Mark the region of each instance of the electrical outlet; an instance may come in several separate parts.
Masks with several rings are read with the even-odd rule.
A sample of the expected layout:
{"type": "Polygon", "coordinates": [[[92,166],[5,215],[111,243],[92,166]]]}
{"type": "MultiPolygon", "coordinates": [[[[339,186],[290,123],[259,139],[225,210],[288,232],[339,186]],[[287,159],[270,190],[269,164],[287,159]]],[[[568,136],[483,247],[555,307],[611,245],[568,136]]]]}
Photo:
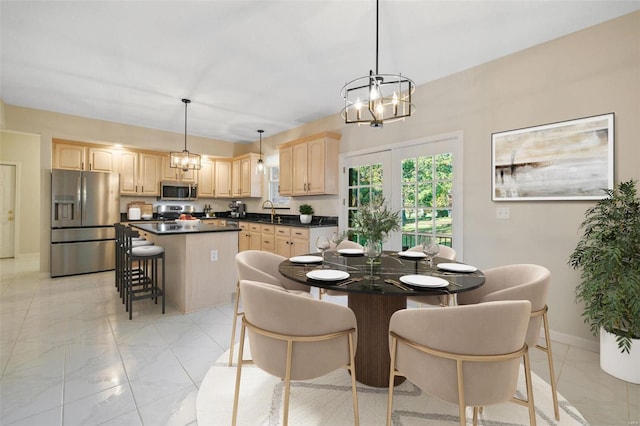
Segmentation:
{"type": "Polygon", "coordinates": [[[510,217],[510,209],[507,207],[497,207],[496,210],[496,218],[499,219],[509,219],[510,217]]]}
{"type": "Polygon", "coordinates": [[[210,255],[210,261],[213,262],[217,261],[218,259],[218,251],[216,250],[211,250],[210,255]]]}

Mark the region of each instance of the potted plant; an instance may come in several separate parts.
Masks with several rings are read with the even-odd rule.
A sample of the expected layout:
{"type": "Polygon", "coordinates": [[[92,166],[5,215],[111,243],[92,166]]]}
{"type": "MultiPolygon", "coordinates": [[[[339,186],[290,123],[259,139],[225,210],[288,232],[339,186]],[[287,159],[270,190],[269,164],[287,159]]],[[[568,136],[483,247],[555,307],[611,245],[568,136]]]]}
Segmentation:
{"type": "Polygon", "coordinates": [[[568,261],[572,268],[581,270],[581,281],[576,290],[576,300],[585,304],[584,317],[594,335],[600,335],[600,361],[602,370],[619,378],[635,383],[640,383],[640,203],[634,181],[630,180],[619,184],[617,188],[605,190],[607,196],[585,212],[585,219],[579,227],[585,231],[568,261]]]}
{"type": "Polygon", "coordinates": [[[300,218],[301,223],[306,224],[310,223],[311,222],[314,211],[312,206],[308,204],[303,204],[299,206],[300,218]]]}
{"type": "Polygon", "coordinates": [[[393,231],[397,231],[401,229],[400,223],[400,213],[389,209],[383,197],[377,197],[372,200],[370,204],[362,206],[357,210],[352,220],[352,227],[354,232],[358,234],[361,242],[364,240],[366,246],[365,251],[367,253],[374,252],[381,253],[383,242],[388,238],[388,234],[393,231]]]}

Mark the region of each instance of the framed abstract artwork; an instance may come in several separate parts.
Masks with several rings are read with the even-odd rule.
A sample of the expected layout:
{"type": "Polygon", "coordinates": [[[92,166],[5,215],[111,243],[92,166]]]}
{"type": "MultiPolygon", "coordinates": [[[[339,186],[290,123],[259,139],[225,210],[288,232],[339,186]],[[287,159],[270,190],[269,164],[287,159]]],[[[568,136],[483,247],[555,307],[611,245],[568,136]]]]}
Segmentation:
{"type": "Polygon", "coordinates": [[[614,172],[614,113],[601,115],[508,131],[492,133],[492,201],[567,200],[597,200],[605,197],[604,188],[613,188],[614,172]]]}

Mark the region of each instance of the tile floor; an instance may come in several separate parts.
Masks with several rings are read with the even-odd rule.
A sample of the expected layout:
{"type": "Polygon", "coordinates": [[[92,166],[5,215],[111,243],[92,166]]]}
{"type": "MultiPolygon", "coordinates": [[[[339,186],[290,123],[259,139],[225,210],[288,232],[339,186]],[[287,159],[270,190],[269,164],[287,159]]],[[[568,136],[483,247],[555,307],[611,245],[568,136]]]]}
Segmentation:
{"type": "MultiPolygon", "coordinates": [[[[26,257],[19,260],[0,260],[0,408],[0,425],[196,425],[195,403],[198,387],[211,364],[228,348],[233,308],[231,304],[183,315],[168,305],[166,315],[160,315],[160,307],[146,301],[136,302],[134,319],[129,321],[113,285],[113,272],[54,279],[37,272],[37,259],[26,257]]],[[[598,354],[556,342],[553,348],[559,391],[579,409],[591,425],[640,425],[640,385],[632,385],[610,377],[599,369],[598,354]]],[[[533,351],[533,369],[539,375],[548,380],[545,356],[541,351],[533,351]]]]}

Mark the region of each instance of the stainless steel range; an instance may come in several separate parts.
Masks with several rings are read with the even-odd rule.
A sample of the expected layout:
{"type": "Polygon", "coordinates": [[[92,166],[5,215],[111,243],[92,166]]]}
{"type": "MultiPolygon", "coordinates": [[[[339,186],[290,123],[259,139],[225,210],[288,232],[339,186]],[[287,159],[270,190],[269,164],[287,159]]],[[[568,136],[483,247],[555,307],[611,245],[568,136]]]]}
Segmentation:
{"type": "Polygon", "coordinates": [[[158,219],[165,221],[174,221],[179,218],[180,214],[193,214],[195,211],[195,207],[192,205],[159,205],[157,208],[157,215],[158,219]]]}

